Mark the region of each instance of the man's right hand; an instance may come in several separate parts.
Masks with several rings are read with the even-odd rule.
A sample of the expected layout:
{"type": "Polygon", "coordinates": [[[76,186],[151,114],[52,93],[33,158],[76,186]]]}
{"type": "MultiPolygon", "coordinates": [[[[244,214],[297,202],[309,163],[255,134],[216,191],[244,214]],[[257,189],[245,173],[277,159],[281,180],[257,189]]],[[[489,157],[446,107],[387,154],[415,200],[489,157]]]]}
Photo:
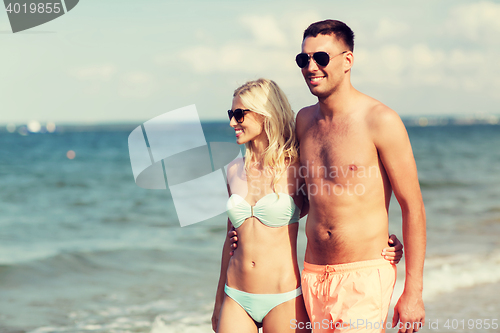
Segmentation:
{"type": "Polygon", "coordinates": [[[211,319],[212,323],[212,328],[214,332],[217,332],[219,318],[220,316],[221,304],[220,302],[216,302],[214,308],[213,314],[211,319]]]}
{"type": "Polygon", "coordinates": [[[237,243],[238,239],[236,230],[235,229],[233,225],[227,235],[228,239],[229,237],[230,246],[231,250],[229,254],[232,256],[234,255],[234,251],[236,250],[238,246],[237,243]]]}

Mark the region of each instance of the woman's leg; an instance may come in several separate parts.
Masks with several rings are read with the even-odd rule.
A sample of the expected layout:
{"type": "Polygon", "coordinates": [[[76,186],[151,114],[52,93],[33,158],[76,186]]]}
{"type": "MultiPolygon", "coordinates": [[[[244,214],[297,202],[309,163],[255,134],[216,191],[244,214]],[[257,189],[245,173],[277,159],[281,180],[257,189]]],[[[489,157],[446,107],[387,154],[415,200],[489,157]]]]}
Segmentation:
{"type": "Polygon", "coordinates": [[[281,304],[272,309],[265,317],[263,321],[263,333],[282,333],[286,332],[301,333],[309,333],[312,331],[306,327],[308,327],[309,320],[304,303],[302,294],[297,297],[281,304]]]}
{"type": "Polygon", "coordinates": [[[257,333],[258,331],[257,327],[254,321],[242,307],[235,301],[229,297],[225,293],[223,303],[220,314],[218,326],[217,333],[257,333]]]}

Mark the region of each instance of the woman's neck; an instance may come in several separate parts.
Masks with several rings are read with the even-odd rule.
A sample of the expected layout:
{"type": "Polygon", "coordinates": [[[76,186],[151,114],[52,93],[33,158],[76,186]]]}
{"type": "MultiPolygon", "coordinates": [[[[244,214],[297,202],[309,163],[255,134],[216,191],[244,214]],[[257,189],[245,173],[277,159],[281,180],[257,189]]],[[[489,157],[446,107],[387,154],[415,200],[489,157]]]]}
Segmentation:
{"type": "Polygon", "coordinates": [[[267,136],[265,136],[261,138],[257,138],[251,141],[250,143],[252,147],[253,157],[251,162],[255,163],[259,163],[262,164],[264,158],[265,152],[269,145],[269,140],[268,142],[267,136]]]}

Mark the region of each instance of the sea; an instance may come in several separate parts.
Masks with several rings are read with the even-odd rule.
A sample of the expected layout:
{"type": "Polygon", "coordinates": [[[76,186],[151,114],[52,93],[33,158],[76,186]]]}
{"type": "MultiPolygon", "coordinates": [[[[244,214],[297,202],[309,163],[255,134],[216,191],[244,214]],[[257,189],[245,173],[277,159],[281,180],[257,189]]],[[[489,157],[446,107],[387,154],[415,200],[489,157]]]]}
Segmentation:
{"type": "MultiPolygon", "coordinates": [[[[141,123],[62,126],[35,133],[19,128],[0,129],[0,333],[100,332],[198,333],[211,331],[211,318],[220,268],[221,249],[225,238],[227,217],[223,214],[203,222],[181,227],[169,189],[155,190],[141,188],[135,183],[128,150],[128,136],[141,123]]],[[[426,308],[425,332],[500,332],[500,158],[500,124],[493,122],[432,121],[420,118],[405,121],[413,149],[427,215],[427,246],[423,295],[426,308]]],[[[206,122],[201,125],[207,142],[234,142],[234,132],[226,122],[206,122]]],[[[390,231],[402,239],[401,215],[397,201],[393,199],[390,210],[390,231]]],[[[398,266],[398,279],[389,315],[390,322],[394,306],[403,289],[404,259],[398,266]]],[[[306,243],[303,218],[298,241],[299,261],[302,262],[306,243]]],[[[190,131],[179,131],[177,142],[189,142],[190,131]]],[[[222,199],[214,196],[208,202],[222,199]]]]}

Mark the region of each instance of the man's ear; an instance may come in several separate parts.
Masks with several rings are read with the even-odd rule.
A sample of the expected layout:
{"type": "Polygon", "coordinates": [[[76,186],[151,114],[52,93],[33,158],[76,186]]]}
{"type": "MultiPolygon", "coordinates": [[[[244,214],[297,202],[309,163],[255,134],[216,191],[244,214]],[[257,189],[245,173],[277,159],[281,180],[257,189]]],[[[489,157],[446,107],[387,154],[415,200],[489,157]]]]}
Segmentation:
{"type": "Polygon", "coordinates": [[[353,65],[354,60],[354,56],[352,52],[351,51],[347,51],[344,57],[344,72],[346,73],[350,70],[353,65]]]}

